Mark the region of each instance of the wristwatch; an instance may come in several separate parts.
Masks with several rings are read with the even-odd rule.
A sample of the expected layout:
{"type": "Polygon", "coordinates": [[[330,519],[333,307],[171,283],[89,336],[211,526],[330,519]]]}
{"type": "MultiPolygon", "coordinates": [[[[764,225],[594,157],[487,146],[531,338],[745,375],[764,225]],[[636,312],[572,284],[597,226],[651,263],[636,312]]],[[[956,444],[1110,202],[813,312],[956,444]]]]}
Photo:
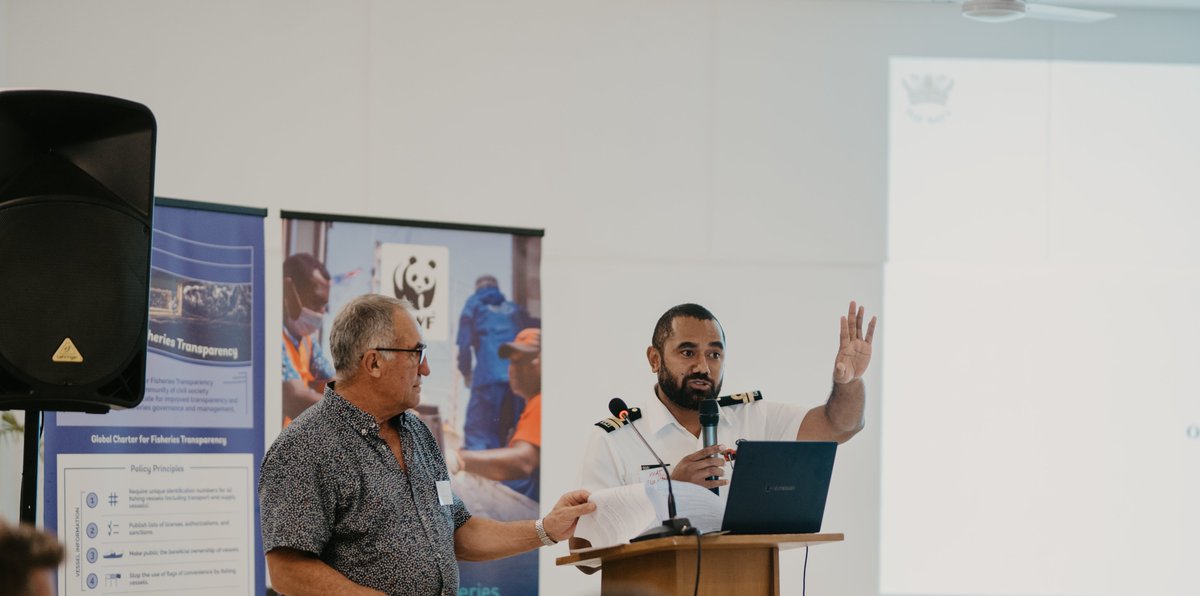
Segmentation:
{"type": "Polygon", "coordinates": [[[552,546],[558,543],[557,541],[551,538],[544,529],[543,519],[539,519],[535,521],[535,529],[538,536],[544,546],[552,546]]]}

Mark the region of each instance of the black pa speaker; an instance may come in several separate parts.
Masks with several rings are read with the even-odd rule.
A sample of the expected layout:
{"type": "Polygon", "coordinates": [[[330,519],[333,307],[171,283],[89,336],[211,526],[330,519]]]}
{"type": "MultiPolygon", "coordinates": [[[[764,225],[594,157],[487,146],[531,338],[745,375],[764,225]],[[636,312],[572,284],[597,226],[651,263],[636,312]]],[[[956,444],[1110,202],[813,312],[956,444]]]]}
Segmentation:
{"type": "Polygon", "coordinates": [[[101,413],[113,408],[130,408],[140,404],[144,394],[156,123],[151,111],[141,104],[111,97],[74,92],[23,90],[0,92],[0,409],[70,410],[101,413]]]}

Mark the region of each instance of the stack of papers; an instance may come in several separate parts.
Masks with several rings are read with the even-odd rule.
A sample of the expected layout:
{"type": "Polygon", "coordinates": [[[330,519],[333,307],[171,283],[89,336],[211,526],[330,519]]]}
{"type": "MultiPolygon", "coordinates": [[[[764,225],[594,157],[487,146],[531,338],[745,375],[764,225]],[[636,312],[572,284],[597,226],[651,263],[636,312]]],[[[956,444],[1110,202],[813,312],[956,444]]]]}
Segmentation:
{"type": "MultiPolygon", "coordinates": [[[[647,483],[627,485],[593,492],[588,500],[598,505],[596,511],[580,518],[574,536],[589,541],[593,549],[627,543],[647,529],[660,524],[668,518],[667,500],[668,496],[667,483],[659,480],[647,483]]],[[[677,516],[688,518],[692,526],[704,533],[719,531],[722,525],[725,505],[725,499],[698,485],[686,482],[673,482],[677,516]]]]}

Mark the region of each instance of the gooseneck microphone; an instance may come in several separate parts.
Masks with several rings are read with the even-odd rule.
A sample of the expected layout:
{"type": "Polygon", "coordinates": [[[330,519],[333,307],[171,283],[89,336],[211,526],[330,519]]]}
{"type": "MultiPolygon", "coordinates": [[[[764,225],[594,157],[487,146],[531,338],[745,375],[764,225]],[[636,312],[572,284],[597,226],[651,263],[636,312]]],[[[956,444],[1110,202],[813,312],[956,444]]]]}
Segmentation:
{"type": "Polygon", "coordinates": [[[653,449],[630,419],[630,409],[622,398],[617,397],[609,401],[609,411],[617,418],[627,422],[650,452],[666,475],[668,491],[668,498],[667,502],[669,518],[663,521],[661,525],[649,529],[631,540],[631,542],[643,541],[656,538],[689,534],[694,532],[689,520],[677,516],[670,473],[666,465],[653,449]]]}
{"type": "MultiPolygon", "coordinates": [[[[718,444],[717,431],[720,416],[719,411],[719,404],[717,399],[701,399],[699,407],[699,419],[701,427],[701,437],[705,448],[718,444]]],[[[716,476],[710,476],[705,480],[714,481],[720,478],[716,476]]],[[[709,489],[715,494],[718,494],[718,488],[709,489]]]]}

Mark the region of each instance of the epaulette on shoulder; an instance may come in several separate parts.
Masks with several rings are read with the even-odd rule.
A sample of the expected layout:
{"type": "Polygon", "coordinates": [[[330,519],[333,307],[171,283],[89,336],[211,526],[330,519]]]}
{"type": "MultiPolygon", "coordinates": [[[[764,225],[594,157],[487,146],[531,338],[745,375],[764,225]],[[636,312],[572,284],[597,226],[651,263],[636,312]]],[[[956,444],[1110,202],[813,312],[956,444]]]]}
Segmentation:
{"type": "Polygon", "coordinates": [[[759,391],[752,391],[748,392],[740,393],[719,397],[718,402],[721,407],[743,404],[748,404],[753,402],[762,400],[764,395],[759,391]]]}
{"type": "Polygon", "coordinates": [[[627,418],[623,419],[611,416],[603,419],[594,425],[601,428],[610,433],[627,424],[632,421],[639,420],[642,416],[640,409],[636,408],[629,408],[629,414],[627,418]]]}

